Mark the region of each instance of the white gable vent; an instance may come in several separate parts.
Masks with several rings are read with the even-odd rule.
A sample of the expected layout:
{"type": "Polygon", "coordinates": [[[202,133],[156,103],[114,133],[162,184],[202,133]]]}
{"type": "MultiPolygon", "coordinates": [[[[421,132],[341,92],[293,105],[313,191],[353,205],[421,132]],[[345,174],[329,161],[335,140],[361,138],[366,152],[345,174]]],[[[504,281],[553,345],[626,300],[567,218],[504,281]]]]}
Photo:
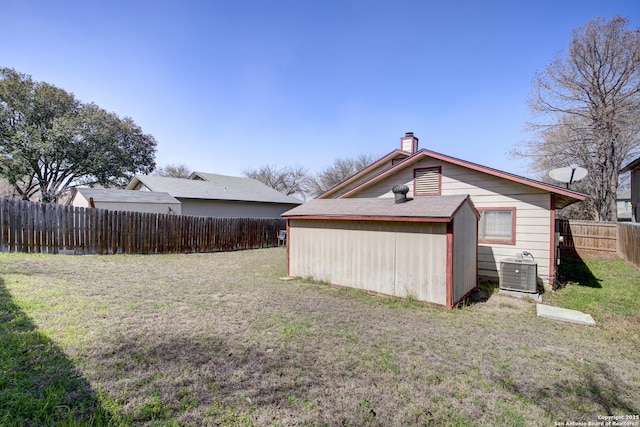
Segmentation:
{"type": "Polygon", "coordinates": [[[424,169],[417,169],[415,172],[415,194],[440,194],[440,168],[426,168],[424,169]]]}

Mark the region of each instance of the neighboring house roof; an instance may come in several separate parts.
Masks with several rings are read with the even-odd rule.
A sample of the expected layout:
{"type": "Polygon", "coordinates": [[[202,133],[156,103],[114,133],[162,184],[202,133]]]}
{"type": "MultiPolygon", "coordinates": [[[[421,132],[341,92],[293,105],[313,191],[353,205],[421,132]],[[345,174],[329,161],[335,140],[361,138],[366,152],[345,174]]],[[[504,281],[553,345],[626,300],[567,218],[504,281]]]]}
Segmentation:
{"type": "Polygon", "coordinates": [[[640,167],[640,157],[631,162],[620,170],[620,173],[624,173],[635,169],[640,167]]]}
{"type": "Polygon", "coordinates": [[[294,197],[283,194],[254,179],[193,172],[192,177],[197,176],[201,179],[172,178],[146,175],[136,175],[128,185],[128,189],[134,189],[141,183],[151,191],[156,192],[165,192],[177,198],[213,200],[242,201],[289,204],[302,204],[300,200],[294,197]]]}
{"type": "Polygon", "coordinates": [[[108,202],[131,203],[166,204],[179,204],[180,202],[169,194],[165,192],[145,192],[117,189],[79,188],[75,189],[74,195],[71,200],[79,193],[87,200],[91,198],[96,202],[108,202]]]}
{"type": "Polygon", "coordinates": [[[560,209],[574,202],[583,200],[587,197],[580,193],[539,181],[527,178],[481,165],[425,149],[421,149],[413,154],[405,160],[399,163],[377,173],[361,184],[349,189],[347,181],[355,181],[358,177],[363,176],[370,172],[373,168],[371,166],[366,168],[362,171],[327,192],[319,196],[319,198],[325,198],[333,194],[339,193],[338,197],[348,197],[385,178],[426,158],[431,158],[464,167],[498,177],[522,184],[554,193],[556,196],[556,207],[560,209]],[[339,195],[340,189],[344,191],[339,195]]]}
{"type": "Polygon", "coordinates": [[[374,220],[403,221],[448,222],[455,214],[462,204],[466,201],[473,205],[468,195],[452,195],[450,196],[436,196],[416,198],[403,203],[395,203],[395,198],[315,199],[307,202],[282,214],[285,218],[303,218],[312,219],[317,218],[334,219],[374,220]]]}

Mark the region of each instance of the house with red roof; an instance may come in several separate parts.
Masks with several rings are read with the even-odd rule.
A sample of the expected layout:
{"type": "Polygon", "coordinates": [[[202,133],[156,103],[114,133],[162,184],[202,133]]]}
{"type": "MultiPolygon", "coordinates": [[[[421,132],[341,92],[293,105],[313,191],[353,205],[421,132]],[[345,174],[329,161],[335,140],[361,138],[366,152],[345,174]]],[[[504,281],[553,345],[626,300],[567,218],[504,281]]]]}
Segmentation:
{"type": "Polygon", "coordinates": [[[558,242],[559,236],[556,232],[556,211],[576,202],[584,200],[585,195],[560,187],[429,150],[418,148],[418,138],[408,131],[400,140],[400,148],[392,151],[361,171],[319,196],[319,199],[393,198],[392,188],[402,184],[409,188],[408,196],[414,199],[424,199],[439,203],[439,196],[467,195],[479,214],[477,242],[477,273],[479,277],[494,280],[499,280],[501,261],[523,253],[528,254],[537,264],[537,281],[539,285],[552,286],[559,260],[558,242]]]}

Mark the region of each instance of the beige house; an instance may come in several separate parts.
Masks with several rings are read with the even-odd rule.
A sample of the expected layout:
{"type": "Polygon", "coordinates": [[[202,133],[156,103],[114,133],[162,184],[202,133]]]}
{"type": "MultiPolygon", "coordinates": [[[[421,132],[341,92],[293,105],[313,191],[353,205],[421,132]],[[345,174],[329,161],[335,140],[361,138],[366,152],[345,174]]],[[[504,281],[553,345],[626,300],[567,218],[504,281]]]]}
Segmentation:
{"type": "Polygon", "coordinates": [[[283,214],[287,221],[288,238],[287,255],[287,273],[291,276],[309,277],[334,284],[351,287],[381,294],[402,297],[412,297],[417,300],[451,308],[477,287],[477,230],[479,215],[469,197],[460,195],[409,199],[405,197],[389,198],[315,199],[283,214]]]}
{"type": "Polygon", "coordinates": [[[166,214],[181,214],[181,202],[167,193],[143,193],[129,190],[113,189],[81,188],[76,188],[72,196],[66,204],[77,207],[106,209],[113,211],[123,211],[166,214]]]}
{"type": "Polygon", "coordinates": [[[617,221],[621,222],[626,221],[631,221],[633,212],[631,200],[631,189],[618,189],[617,194],[616,200],[617,208],[617,221]]]}
{"type": "Polygon", "coordinates": [[[500,261],[523,252],[529,252],[538,264],[537,272],[539,284],[553,285],[558,260],[557,249],[558,244],[555,227],[555,211],[576,202],[584,200],[585,196],[570,190],[494,169],[425,149],[418,149],[418,139],[410,132],[400,139],[400,149],[391,152],[360,172],[321,195],[319,199],[380,198],[394,197],[390,188],[402,184],[409,186],[409,195],[417,199],[427,199],[437,202],[434,196],[468,195],[480,214],[478,229],[478,276],[495,280],[499,278],[500,261]]]}
{"type": "Polygon", "coordinates": [[[302,203],[299,199],[282,193],[254,179],[198,172],[194,172],[189,178],[177,178],[147,175],[136,175],[127,186],[128,190],[155,193],[160,192],[169,194],[181,202],[182,215],[216,217],[279,218],[282,213],[302,203]]]}
{"type": "Polygon", "coordinates": [[[631,172],[631,175],[630,204],[631,222],[640,222],[640,158],[637,158],[624,167],[620,172],[621,173],[631,172]]]}

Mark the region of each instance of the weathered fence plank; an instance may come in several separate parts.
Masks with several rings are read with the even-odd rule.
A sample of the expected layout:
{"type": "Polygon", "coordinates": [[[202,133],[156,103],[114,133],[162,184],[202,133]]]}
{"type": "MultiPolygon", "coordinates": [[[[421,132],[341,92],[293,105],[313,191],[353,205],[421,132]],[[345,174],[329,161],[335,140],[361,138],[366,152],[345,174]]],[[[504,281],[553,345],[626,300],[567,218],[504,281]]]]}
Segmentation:
{"type": "Polygon", "coordinates": [[[179,253],[224,251],[277,246],[277,230],[285,227],[285,221],[281,219],[247,218],[216,218],[115,211],[37,203],[19,200],[0,198],[0,251],[9,252],[74,253],[79,254],[154,253],[179,253]]]}
{"type": "Polygon", "coordinates": [[[17,203],[10,204],[9,216],[10,214],[10,225],[11,229],[10,234],[10,239],[9,243],[11,252],[18,251],[18,234],[20,234],[20,229],[19,224],[21,224],[21,218],[17,203]]]}
{"type": "Polygon", "coordinates": [[[616,252],[616,234],[617,226],[615,222],[580,221],[570,220],[558,220],[556,224],[556,229],[564,239],[563,246],[575,248],[577,250],[583,250],[603,252],[616,252]]]}
{"type": "Polygon", "coordinates": [[[640,223],[618,223],[617,230],[617,252],[619,256],[631,263],[640,269],[640,223]]]}
{"type": "Polygon", "coordinates": [[[2,227],[0,230],[0,250],[7,251],[8,244],[9,238],[9,220],[8,203],[5,202],[5,199],[0,199],[0,227],[2,227]]]}
{"type": "Polygon", "coordinates": [[[584,250],[609,253],[615,253],[619,256],[640,268],[640,224],[636,223],[620,222],[602,222],[590,221],[558,220],[556,224],[556,229],[564,239],[562,246],[578,250],[584,250]]]}

